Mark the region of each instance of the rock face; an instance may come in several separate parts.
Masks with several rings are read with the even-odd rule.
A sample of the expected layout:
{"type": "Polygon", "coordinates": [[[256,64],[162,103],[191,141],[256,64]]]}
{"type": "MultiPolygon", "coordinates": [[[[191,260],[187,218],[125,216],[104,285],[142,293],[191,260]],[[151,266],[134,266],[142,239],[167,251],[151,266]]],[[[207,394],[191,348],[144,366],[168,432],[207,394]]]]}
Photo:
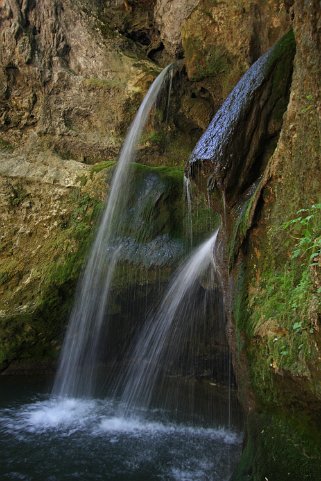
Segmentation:
{"type": "MultiPolygon", "coordinates": [[[[1,113],[0,136],[1,229],[0,250],[0,370],[14,370],[22,364],[26,366],[44,361],[47,366],[56,359],[72,302],[76,282],[94,233],[94,227],[107,192],[112,169],[125,132],[148,86],[161,69],[146,57],[157,43],[152,16],[152,2],[110,2],[103,6],[101,2],[47,0],[43,2],[8,1],[1,2],[0,87],[0,109],[1,113]]],[[[139,276],[143,297],[147,287],[167,278],[173,266],[182,253],[182,216],[177,214],[178,205],[182,208],[183,168],[178,175],[175,169],[163,173],[164,185],[156,200],[151,199],[147,211],[154,210],[154,215],[149,220],[153,234],[140,248],[130,239],[124,257],[135,257],[137,264],[125,266],[134,274],[125,279],[123,275],[124,266],[120,269],[115,294],[120,305],[139,276]],[[164,265],[146,266],[147,257],[159,259],[161,238],[164,265]],[[167,232],[176,224],[174,237],[167,232]]],[[[191,147],[190,138],[186,149],[172,122],[165,127],[162,120],[167,103],[167,95],[156,114],[162,133],[151,122],[144,136],[138,157],[150,164],[182,165],[191,147]],[[164,152],[164,140],[171,138],[170,146],[164,152]]],[[[153,175],[146,167],[142,175],[153,175]]],[[[135,218],[143,222],[137,210],[135,218]]]]}
{"type": "MultiPolygon", "coordinates": [[[[203,130],[222,103],[242,76],[254,62],[290,29],[290,17],[283,1],[274,0],[266,2],[242,0],[237,2],[204,0],[200,0],[192,11],[182,24],[181,35],[187,75],[190,87],[186,92],[182,92],[182,109],[188,118],[203,130]]],[[[167,32],[171,26],[167,25],[167,32]]]]}
{"type": "Polygon", "coordinates": [[[201,0],[179,0],[175,1],[167,0],[157,0],[155,8],[155,16],[156,24],[160,31],[160,37],[167,51],[173,56],[182,55],[182,41],[181,32],[183,23],[189,16],[193,10],[201,0]]]}
{"type": "Polygon", "coordinates": [[[29,163],[22,157],[1,156],[1,162],[11,171],[11,176],[6,175],[1,177],[1,210],[0,329],[1,346],[0,353],[0,370],[17,360],[47,361],[56,359],[62,330],[71,305],[75,285],[84,257],[92,236],[93,226],[102,205],[101,193],[106,183],[102,174],[92,172],[90,168],[74,161],[63,161],[48,151],[37,163],[29,163]]]}
{"type": "Polygon", "coordinates": [[[289,16],[283,1],[275,0],[264,2],[260,2],[253,0],[242,0],[238,2],[201,0],[191,14],[184,23],[182,29],[182,42],[185,55],[187,72],[189,79],[201,83],[202,87],[210,92],[214,100],[215,105],[218,106],[253,62],[278,40],[289,28],[289,16]]]}
{"type": "Polygon", "coordinates": [[[207,180],[207,190],[213,190],[218,187],[224,194],[225,200],[234,204],[258,177],[264,168],[262,144],[267,152],[271,152],[271,144],[275,143],[282,125],[282,118],[288,102],[292,71],[292,65],[295,48],[293,35],[291,31],[272,49],[258,59],[242,78],[214,117],[208,128],[194,149],[190,161],[190,169],[194,178],[198,173],[211,172],[207,180]]]}
{"type": "MultiPolygon", "coordinates": [[[[236,200],[232,195],[226,195],[226,261],[225,268],[227,299],[229,299],[230,337],[234,354],[234,362],[243,403],[248,413],[247,441],[242,460],[233,480],[261,480],[268,479],[315,480],[320,476],[320,433],[316,430],[321,418],[320,307],[320,246],[319,237],[321,217],[320,194],[320,107],[320,30],[321,14],[319,2],[296,0],[290,10],[297,47],[290,98],[277,146],[270,157],[261,156],[256,171],[258,176],[251,189],[236,200]]],[[[204,170],[205,175],[216,180],[215,185],[224,192],[248,175],[246,156],[242,155],[244,172],[237,156],[221,159],[214,140],[210,139],[208,146],[213,156],[206,154],[204,170]],[[233,180],[228,173],[234,171],[238,178],[233,180]]],[[[234,132],[229,142],[238,145],[238,132],[234,132]]],[[[206,150],[196,149],[196,157],[202,162],[202,155],[206,150]]],[[[265,113],[261,105],[259,117],[265,113]]],[[[261,153],[266,145],[263,141],[261,153]]],[[[243,128],[246,133],[246,121],[243,128]]]]}
{"type": "Polygon", "coordinates": [[[2,26],[1,59],[1,112],[3,139],[14,146],[23,140],[25,145],[28,138],[31,146],[50,147],[66,158],[74,157],[90,162],[114,157],[118,150],[122,136],[130,118],[128,104],[134,109],[157,71],[151,63],[127,56],[123,53],[121,36],[103,25],[95,8],[89,13],[84,2],[62,2],[51,0],[43,2],[19,2],[15,0],[4,2],[0,12],[2,26]]]}

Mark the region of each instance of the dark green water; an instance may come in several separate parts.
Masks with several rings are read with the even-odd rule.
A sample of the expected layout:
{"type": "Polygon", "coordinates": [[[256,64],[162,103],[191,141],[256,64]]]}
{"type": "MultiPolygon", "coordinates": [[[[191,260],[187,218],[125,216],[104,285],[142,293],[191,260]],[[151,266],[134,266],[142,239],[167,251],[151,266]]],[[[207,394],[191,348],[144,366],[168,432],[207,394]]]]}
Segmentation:
{"type": "Polygon", "coordinates": [[[183,405],[187,395],[182,387],[182,398],[177,400],[175,411],[155,409],[148,412],[138,412],[126,419],[121,413],[121,407],[117,402],[106,399],[89,400],[69,399],[51,399],[48,394],[49,387],[43,380],[15,377],[2,377],[0,381],[0,480],[47,481],[95,480],[122,481],[227,481],[240,453],[241,434],[235,423],[233,428],[225,427],[222,419],[227,417],[221,396],[213,391],[210,397],[202,395],[193,408],[200,411],[194,418],[193,424],[188,422],[187,408],[183,405]],[[213,405],[216,401],[220,419],[213,419],[213,405]],[[204,409],[205,404],[210,410],[204,409]]]}

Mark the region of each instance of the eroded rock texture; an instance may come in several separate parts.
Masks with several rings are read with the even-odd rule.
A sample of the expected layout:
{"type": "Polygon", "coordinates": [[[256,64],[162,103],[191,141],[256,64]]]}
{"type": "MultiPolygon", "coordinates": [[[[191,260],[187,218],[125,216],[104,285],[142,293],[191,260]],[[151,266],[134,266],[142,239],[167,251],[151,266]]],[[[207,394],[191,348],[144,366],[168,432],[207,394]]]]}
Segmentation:
{"type": "Polygon", "coordinates": [[[203,130],[206,125],[241,77],[252,64],[290,29],[290,18],[288,10],[283,1],[274,0],[265,2],[242,0],[237,2],[200,0],[182,24],[181,35],[187,75],[191,86],[189,92],[183,94],[182,109],[191,120],[203,130]]]}
{"type": "Polygon", "coordinates": [[[218,187],[229,204],[238,202],[243,194],[260,175],[264,169],[266,162],[266,158],[275,146],[282,124],[282,118],[287,106],[292,75],[292,66],[295,49],[293,33],[289,32],[278,44],[263,55],[255,62],[242,78],[214,117],[206,131],[194,149],[190,161],[190,168],[193,178],[199,174],[207,177],[207,190],[212,191],[218,187]]]}
{"type": "Polygon", "coordinates": [[[201,0],[179,0],[175,1],[167,0],[157,0],[155,8],[155,16],[156,24],[160,31],[160,36],[167,51],[171,53],[173,56],[178,55],[182,55],[182,43],[181,32],[183,23],[189,16],[201,0]]]}
{"type": "Polygon", "coordinates": [[[64,2],[49,0],[42,2],[20,2],[16,1],[4,2],[1,8],[1,112],[3,139],[14,145],[23,139],[32,149],[37,143],[43,150],[47,145],[66,157],[81,157],[88,162],[114,157],[118,150],[122,135],[130,119],[128,104],[134,110],[142,94],[155,75],[152,64],[125,55],[122,49],[122,39],[119,34],[101,22],[94,4],[87,10],[85,2],[64,2]]]}
{"type": "Polygon", "coordinates": [[[182,38],[186,61],[187,74],[190,79],[196,81],[204,81],[204,87],[209,90],[218,103],[222,101],[253,62],[278,40],[289,28],[289,14],[283,1],[275,0],[264,2],[260,2],[253,0],[242,0],[238,2],[201,0],[183,25],[182,32],[182,38]]]}

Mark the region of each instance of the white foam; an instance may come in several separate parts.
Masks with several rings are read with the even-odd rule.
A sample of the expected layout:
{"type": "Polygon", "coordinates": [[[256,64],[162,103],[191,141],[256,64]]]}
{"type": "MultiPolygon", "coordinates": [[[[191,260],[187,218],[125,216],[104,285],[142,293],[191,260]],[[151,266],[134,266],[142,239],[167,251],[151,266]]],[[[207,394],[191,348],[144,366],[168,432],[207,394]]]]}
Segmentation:
{"type": "Polygon", "coordinates": [[[82,424],[82,420],[86,419],[95,407],[95,403],[90,401],[81,401],[74,399],[64,399],[60,401],[49,401],[46,403],[40,403],[27,409],[25,412],[26,419],[30,425],[35,427],[52,428],[56,428],[60,426],[69,426],[75,423],[79,423],[82,424]]]}
{"type": "Polygon", "coordinates": [[[176,481],[204,481],[205,478],[206,480],[206,472],[208,472],[210,468],[208,465],[207,470],[194,470],[190,471],[185,469],[172,468],[171,470],[171,474],[172,478],[176,481]]]}
{"type": "Polygon", "coordinates": [[[95,401],[85,401],[73,399],[64,399],[58,400],[50,399],[50,400],[38,402],[23,406],[18,409],[6,409],[0,420],[0,424],[5,427],[5,431],[10,431],[18,433],[29,432],[39,432],[55,430],[64,430],[68,428],[78,429],[83,428],[91,417],[93,421],[92,413],[95,412],[95,401]]]}
{"type": "Polygon", "coordinates": [[[69,434],[76,431],[82,431],[89,435],[107,436],[117,434],[121,435],[150,437],[161,436],[170,436],[206,438],[219,441],[226,444],[238,444],[241,439],[238,433],[222,428],[209,428],[189,426],[178,424],[160,422],[147,420],[140,416],[126,417],[115,415],[116,409],[111,402],[99,400],[82,400],[70,398],[57,398],[38,402],[13,409],[7,409],[0,419],[0,423],[8,431],[20,433],[25,432],[42,432],[54,430],[63,434],[69,434]]]}
{"type": "Polygon", "coordinates": [[[148,433],[157,432],[163,432],[167,430],[163,424],[155,423],[145,422],[141,420],[133,418],[115,417],[110,417],[102,420],[99,427],[102,431],[111,432],[129,433],[142,432],[148,433]]]}
{"type": "MultiPolygon", "coordinates": [[[[5,445],[9,447],[6,462],[7,471],[14,464],[18,470],[27,475],[34,470],[40,475],[36,479],[47,479],[48,473],[56,472],[70,475],[70,480],[79,468],[78,479],[87,479],[86,474],[90,465],[94,475],[101,473],[108,464],[112,479],[125,479],[141,471],[143,480],[149,479],[149,473],[157,473],[159,480],[183,481],[226,480],[230,470],[226,463],[226,457],[230,447],[235,454],[239,452],[240,435],[225,429],[216,429],[161,422],[154,418],[150,420],[144,419],[142,413],[126,418],[118,415],[120,407],[109,401],[101,400],[85,400],[56,398],[0,410],[0,434],[4,434],[3,438],[5,445]],[[26,466],[21,464],[20,450],[30,456],[29,446],[37,446],[26,466]],[[91,455],[95,457],[95,464],[93,468],[91,455]],[[39,463],[39,459],[44,460],[43,464],[39,463]]],[[[161,416],[162,412],[145,412],[145,416],[161,416]]],[[[99,478],[91,477],[92,481],[99,478]]]]}
{"type": "Polygon", "coordinates": [[[166,423],[154,422],[146,421],[145,419],[135,418],[113,417],[107,417],[102,419],[95,434],[110,433],[125,433],[129,435],[138,435],[142,434],[146,436],[160,436],[164,435],[171,436],[201,437],[219,441],[225,444],[238,444],[241,439],[239,434],[223,428],[206,428],[166,423]]]}

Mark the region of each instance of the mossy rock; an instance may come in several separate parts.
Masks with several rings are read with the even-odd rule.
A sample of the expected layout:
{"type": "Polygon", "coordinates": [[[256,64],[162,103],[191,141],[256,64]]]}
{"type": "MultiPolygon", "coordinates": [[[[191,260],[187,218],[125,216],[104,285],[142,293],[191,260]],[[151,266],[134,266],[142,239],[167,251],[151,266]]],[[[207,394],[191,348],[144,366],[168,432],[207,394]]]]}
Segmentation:
{"type": "MultiPolygon", "coordinates": [[[[53,214],[51,234],[43,238],[42,243],[36,240],[37,230],[41,224],[47,225],[46,214],[42,213],[43,219],[36,219],[30,206],[29,230],[23,239],[24,250],[20,249],[18,253],[11,252],[10,245],[5,245],[1,251],[0,286],[1,291],[0,336],[1,341],[0,358],[0,370],[4,369],[13,361],[28,362],[36,368],[39,361],[50,362],[57,357],[61,335],[68,318],[77,281],[94,232],[93,226],[100,213],[102,205],[101,201],[78,188],[72,188],[59,199],[60,209],[64,212],[60,214],[55,201],[53,209],[48,205],[48,217],[53,214]]],[[[42,202],[48,190],[42,186],[31,186],[25,183],[24,187],[28,193],[28,206],[36,202],[42,202]]],[[[26,202],[22,201],[11,207],[14,211],[18,223],[26,208],[26,202]]]]}
{"type": "Polygon", "coordinates": [[[191,81],[199,81],[209,77],[215,77],[224,74],[231,69],[233,63],[233,59],[227,50],[223,45],[219,45],[204,43],[197,37],[191,37],[186,38],[185,42],[183,43],[185,54],[188,58],[190,67],[188,73],[191,81]]]}
{"type": "Polygon", "coordinates": [[[247,443],[239,464],[230,481],[264,481],[269,480],[282,481],[286,480],[297,481],[315,481],[320,478],[321,468],[321,453],[320,449],[321,443],[320,433],[317,427],[318,420],[312,422],[299,412],[288,414],[280,412],[267,412],[251,415],[248,420],[247,429],[247,443]]]}
{"type": "Polygon", "coordinates": [[[210,191],[217,189],[224,195],[226,203],[234,205],[248,191],[263,173],[269,159],[273,153],[282,127],[282,118],[288,102],[293,68],[293,60],[295,52],[295,45],[293,32],[288,32],[274,48],[258,59],[240,80],[214,117],[193,151],[190,160],[190,173],[195,178],[207,177],[210,191]]]}
{"type": "MultiPolygon", "coordinates": [[[[57,358],[73,301],[76,285],[96,230],[95,226],[103,206],[99,191],[108,190],[116,162],[108,160],[82,170],[83,179],[77,179],[80,186],[60,190],[53,195],[51,207],[48,197],[53,191],[52,187],[18,182],[14,184],[16,201],[11,205],[9,197],[7,207],[15,221],[25,223],[26,211],[29,231],[24,234],[22,247],[17,251],[9,244],[1,246],[0,290],[1,294],[0,337],[1,341],[0,360],[0,369],[4,370],[13,363],[24,365],[28,363],[36,368],[39,362],[53,363],[57,358]],[[42,244],[36,241],[41,234],[43,238],[42,244]],[[47,212],[43,212],[43,202],[47,204],[47,212]],[[50,225],[50,236],[47,231],[50,225]]],[[[131,174],[129,201],[125,214],[119,241],[124,243],[123,257],[116,270],[113,288],[112,313],[119,315],[117,306],[124,304],[127,290],[137,289],[137,293],[145,300],[147,290],[159,296],[159,285],[165,283],[188,248],[185,231],[183,184],[183,169],[174,167],[153,167],[135,163],[130,166],[131,174]]],[[[198,235],[207,236],[207,223],[199,218],[198,235]]],[[[131,320],[122,314],[123,318],[130,325],[131,320]]],[[[208,217],[213,215],[209,209],[205,209],[208,217]]]]}

